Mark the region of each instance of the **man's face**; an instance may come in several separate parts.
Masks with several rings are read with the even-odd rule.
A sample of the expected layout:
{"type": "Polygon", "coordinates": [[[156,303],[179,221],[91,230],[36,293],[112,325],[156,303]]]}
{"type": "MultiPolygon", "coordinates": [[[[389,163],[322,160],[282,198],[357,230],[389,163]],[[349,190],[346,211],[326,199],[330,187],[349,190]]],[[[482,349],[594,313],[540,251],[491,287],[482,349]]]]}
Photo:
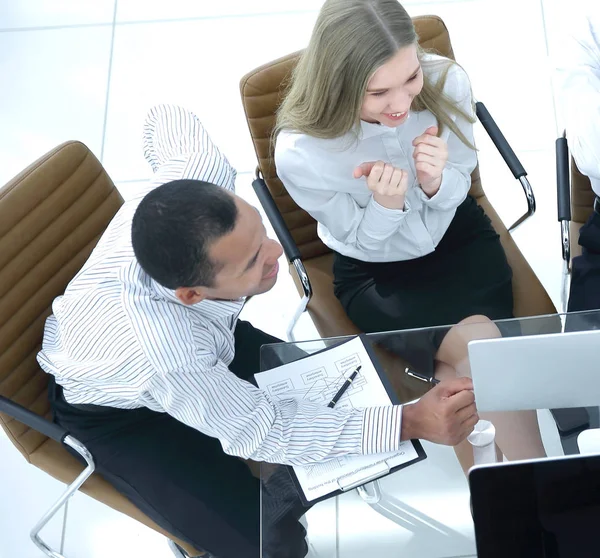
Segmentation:
{"type": "Polygon", "coordinates": [[[209,257],[217,266],[218,271],[212,287],[183,288],[177,289],[176,293],[180,300],[186,304],[194,304],[204,299],[213,299],[232,300],[266,292],[275,285],[279,268],[278,259],[283,253],[281,245],[268,237],[260,215],[256,209],[235,195],[235,201],[238,211],[237,221],[233,231],[213,242],[209,249],[209,257]]]}

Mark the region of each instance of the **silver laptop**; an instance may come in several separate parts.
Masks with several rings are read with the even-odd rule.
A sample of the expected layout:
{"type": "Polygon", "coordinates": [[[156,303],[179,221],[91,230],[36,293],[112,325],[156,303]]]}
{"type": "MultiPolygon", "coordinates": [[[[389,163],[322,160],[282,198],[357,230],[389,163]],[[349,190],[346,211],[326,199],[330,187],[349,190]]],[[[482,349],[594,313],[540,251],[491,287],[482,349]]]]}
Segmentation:
{"type": "Polygon", "coordinates": [[[586,331],[470,341],[468,350],[478,412],[600,406],[600,330],[586,331]]]}

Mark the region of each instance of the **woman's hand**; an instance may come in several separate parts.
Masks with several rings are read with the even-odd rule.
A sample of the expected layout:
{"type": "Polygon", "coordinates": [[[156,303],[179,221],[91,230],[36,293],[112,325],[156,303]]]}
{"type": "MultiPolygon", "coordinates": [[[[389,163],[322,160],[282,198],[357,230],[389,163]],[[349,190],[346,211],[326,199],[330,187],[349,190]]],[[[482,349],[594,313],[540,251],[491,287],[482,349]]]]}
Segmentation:
{"type": "Polygon", "coordinates": [[[367,186],[373,193],[374,200],[382,206],[389,209],[403,209],[405,204],[405,197],[408,187],[408,172],[404,170],[396,168],[392,164],[387,164],[382,161],[372,161],[363,163],[354,169],[353,176],[357,179],[363,176],[367,177],[367,186]]]}
{"type": "Polygon", "coordinates": [[[431,126],[424,133],[413,140],[414,151],[413,156],[415,163],[418,183],[427,196],[431,197],[436,194],[441,185],[442,179],[442,174],[448,159],[448,149],[445,141],[437,137],[438,129],[436,126],[431,126]]]}

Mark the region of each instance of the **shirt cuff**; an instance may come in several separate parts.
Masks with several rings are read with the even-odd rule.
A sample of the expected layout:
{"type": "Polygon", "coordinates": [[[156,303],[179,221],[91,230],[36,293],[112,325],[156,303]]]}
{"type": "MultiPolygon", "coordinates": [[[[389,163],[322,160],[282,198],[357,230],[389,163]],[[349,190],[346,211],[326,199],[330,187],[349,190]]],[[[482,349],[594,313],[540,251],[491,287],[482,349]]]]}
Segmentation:
{"type": "Polygon", "coordinates": [[[459,172],[454,169],[445,168],[442,178],[442,182],[439,189],[432,197],[428,197],[426,193],[422,190],[420,186],[417,187],[417,194],[424,205],[441,210],[447,210],[456,209],[465,198],[470,187],[470,180],[466,189],[465,194],[461,196],[457,195],[459,190],[462,190],[456,181],[464,180],[464,176],[459,172]]]}
{"type": "Polygon", "coordinates": [[[393,209],[387,208],[378,203],[374,198],[371,198],[371,202],[375,210],[382,215],[389,216],[397,216],[399,217],[409,212],[410,210],[410,204],[406,198],[405,200],[404,209],[393,209]]]}
{"type": "Polygon", "coordinates": [[[365,409],[362,434],[362,454],[368,454],[383,453],[392,452],[398,450],[401,440],[401,430],[402,406],[398,405],[393,406],[377,407],[373,407],[365,409]]]}
{"type": "Polygon", "coordinates": [[[444,202],[447,197],[448,199],[448,186],[444,176],[443,175],[442,181],[438,190],[434,195],[430,197],[424,192],[420,186],[417,187],[417,192],[419,197],[424,204],[433,206],[438,205],[440,201],[444,202]]]}

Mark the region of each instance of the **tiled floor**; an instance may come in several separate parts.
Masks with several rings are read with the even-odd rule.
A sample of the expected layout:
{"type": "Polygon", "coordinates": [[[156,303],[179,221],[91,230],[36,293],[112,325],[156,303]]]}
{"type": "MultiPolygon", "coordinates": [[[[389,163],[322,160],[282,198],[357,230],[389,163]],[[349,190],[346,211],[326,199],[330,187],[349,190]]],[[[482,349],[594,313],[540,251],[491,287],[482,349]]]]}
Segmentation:
{"type": "MultiPolygon", "coordinates": [[[[267,61],[305,46],[321,0],[288,1],[202,0],[97,0],[91,3],[78,0],[0,0],[0,127],[0,184],[7,180],[34,159],[64,140],[81,139],[98,155],[126,197],[150,174],[140,149],[141,122],[148,107],[159,102],[179,103],[194,110],[239,172],[238,192],[258,206],[250,185],[255,158],[239,100],[238,81],[244,73],[267,61]]],[[[553,142],[558,133],[548,55],[556,40],[552,22],[560,18],[560,0],[407,0],[405,4],[412,15],[435,13],[447,22],[457,58],[469,73],[476,97],[486,103],[528,171],[538,202],[538,213],[515,233],[515,239],[558,306],[561,275],[559,227],[556,222],[553,142]]],[[[63,548],[68,558],[131,557],[163,558],[170,555],[164,538],[78,493],[70,505],[65,524],[60,517],[46,529],[48,541],[63,548]]],[[[41,555],[28,539],[28,531],[61,490],[61,485],[27,464],[4,436],[0,434],[0,558],[37,558],[41,555]]],[[[468,518],[454,514],[453,533],[444,537],[423,538],[378,517],[357,501],[362,513],[340,518],[337,540],[331,537],[333,507],[313,512],[310,530],[322,556],[335,556],[336,543],[343,557],[373,555],[359,544],[361,529],[381,529],[379,556],[397,556],[402,547],[406,556],[441,556],[441,549],[469,550],[468,518]]],[[[526,208],[521,189],[479,127],[477,133],[484,187],[506,224],[512,223],[526,208]]],[[[425,510],[435,507],[435,495],[445,494],[449,500],[464,498],[462,477],[451,451],[434,447],[428,466],[444,472],[437,487],[416,475],[405,504],[425,510]]],[[[274,290],[251,301],[243,313],[257,326],[283,338],[297,298],[290,276],[283,272],[274,290]]],[[[559,452],[553,421],[544,416],[544,430],[548,446],[559,452]]],[[[311,338],[317,335],[307,316],[302,317],[297,337],[311,338]]],[[[452,506],[437,509],[438,520],[452,512],[452,506]]]]}

